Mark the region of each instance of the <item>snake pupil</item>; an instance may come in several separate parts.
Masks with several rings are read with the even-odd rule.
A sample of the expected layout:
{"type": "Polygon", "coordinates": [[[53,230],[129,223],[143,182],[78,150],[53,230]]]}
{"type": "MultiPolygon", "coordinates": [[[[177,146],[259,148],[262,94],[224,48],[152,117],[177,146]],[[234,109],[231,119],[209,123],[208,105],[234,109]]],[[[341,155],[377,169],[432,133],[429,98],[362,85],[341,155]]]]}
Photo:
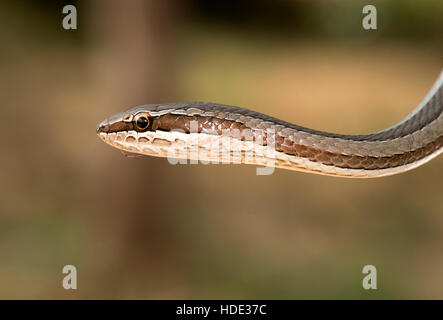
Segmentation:
{"type": "Polygon", "coordinates": [[[147,128],[149,124],[149,120],[145,117],[141,117],[137,119],[137,124],[138,128],[142,129],[146,129],[147,128]]]}

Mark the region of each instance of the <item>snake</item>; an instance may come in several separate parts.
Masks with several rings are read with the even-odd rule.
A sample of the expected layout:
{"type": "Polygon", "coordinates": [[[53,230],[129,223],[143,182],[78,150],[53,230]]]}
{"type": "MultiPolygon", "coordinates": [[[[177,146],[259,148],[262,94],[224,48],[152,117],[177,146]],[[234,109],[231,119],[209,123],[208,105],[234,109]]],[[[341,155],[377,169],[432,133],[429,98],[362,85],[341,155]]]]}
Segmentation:
{"type": "Polygon", "coordinates": [[[381,177],[405,172],[418,167],[438,156],[443,150],[443,87],[443,69],[437,80],[423,100],[406,118],[389,128],[374,133],[357,135],[331,133],[307,128],[244,108],[208,102],[183,102],[141,105],[113,115],[98,124],[96,130],[97,134],[103,141],[127,154],[143,155],[168,158],[177,161],[172,163],[194,163],[199,161],[203,163],[237,163],[258,165],[340,177],[357,178],[381,177]]]}

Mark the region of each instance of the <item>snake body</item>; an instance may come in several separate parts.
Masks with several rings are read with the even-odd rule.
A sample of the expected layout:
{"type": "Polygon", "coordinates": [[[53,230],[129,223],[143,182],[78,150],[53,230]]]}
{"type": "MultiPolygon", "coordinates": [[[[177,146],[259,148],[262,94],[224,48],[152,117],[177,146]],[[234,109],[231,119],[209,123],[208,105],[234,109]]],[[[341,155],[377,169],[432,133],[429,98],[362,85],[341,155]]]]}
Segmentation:
{"type": "Polygon", "coordinates": [[[423,164],[435,157],[443,151],[443,120],[442,116],[443,104],[443,71],[429,93],[413,112],[393,127],[376,133],[364,135],[343,135],[319,131],[303,127],[243,108],[213,103],[199,102],[186,102],[139,106],[112,116],[97,125],[97,133],[107,143],[126,152],[154,156],[203,161],[217,163],[243,163],[261,165],[271,165],[275,167],[321,174],[356,178],[385,176],[407,171],[423,164]]]}

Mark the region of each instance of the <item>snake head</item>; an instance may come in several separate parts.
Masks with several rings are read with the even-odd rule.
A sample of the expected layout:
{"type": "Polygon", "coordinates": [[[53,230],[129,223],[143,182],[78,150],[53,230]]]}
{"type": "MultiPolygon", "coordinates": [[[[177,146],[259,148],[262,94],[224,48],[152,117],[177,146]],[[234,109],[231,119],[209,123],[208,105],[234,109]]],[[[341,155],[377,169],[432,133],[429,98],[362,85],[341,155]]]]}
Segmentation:
{"type": "Polygon", "coordinates": [[[133,108],[113,115],[99,123],[96,128],[96,131],[99,136],[103,136],[107,134],[129,131],[143,132],[152,130],[152,127],[154,119],[160,116],[168,113],[173,110],[176,110],[189,105],[189,102],[180,102],[182,103],[158,104],[151,104],[139,106],[133,108]]]}
{"type": "Polygon", "coordinates": [[[96,128],[96,131],[99,136],[103,136],[107,134],[128,131],[132,131],[143,132],[151,129],[152,125],[153,119],[152,113],[156,113],[159,106],[157,105],[144,105],[127,110],[113,115],[99,123],[96,128]]]}
{"type": "Polygon", "coordinates": [[[165,105],[144,105],[127,110],[113,115],[100,122],[96,128],[97,135],[106,143],[125,152],[149,154],[145,149],[149,147],[155,139],[155,132],[158,126],[158,119],[159,115],[164,114],[166,109],[165,105]]]}

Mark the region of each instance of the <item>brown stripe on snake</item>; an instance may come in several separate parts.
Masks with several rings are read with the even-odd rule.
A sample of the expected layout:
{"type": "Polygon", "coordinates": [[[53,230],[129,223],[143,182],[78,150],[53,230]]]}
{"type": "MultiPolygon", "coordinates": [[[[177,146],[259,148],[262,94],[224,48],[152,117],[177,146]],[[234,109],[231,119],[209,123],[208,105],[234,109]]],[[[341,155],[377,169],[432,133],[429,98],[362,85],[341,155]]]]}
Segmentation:
{"type": "MultiPolygon", "coordinates": [[[[289,138],[281,136],[277,131],[275,137],[275,150],[290,155],[306,158],[312,161],[321,163],[325,165],[332,165],[340,168],[372,170],[389,168],[401,166],[414,162],[427,156],[443,146],[443,136],[419,149],[387,157],[381,157],[350,155],[339,154],[296,143],[289,138]]],[[[249,140],[250,141],[254,140],[261,145],[266,146],[268,141],[266,131],[262,130],[257,130],[237,121],[223,119],[215,117],[201,116],[189,116],[173,114],[168,113],[153,119],[152,129],[166,131],[180,130],[186,133],[190,133],[192,120],[197,124],[197,132],[216,135],[226,135],[238,138],[239,136],[233,133],[235,129],[242,131],[248,131],[252,133],[248,138],[248,134],[240,136],[241,141],[249,140]]]]}
{"type": "MultiPolygon", "coordinates": [[[[174,108],[185,110],[192,108],[196,108],[204,112],[210,112],[215,109],[219,112],[228,113],[234,113],[239,115],[252,117],[264,121],[268,121],[285,127],[320,136],[334,138],[339,138],[344,140],[361,141],[382,141],[394,139],[406,136],[412,133],[420,130],[430,123],[439,118],[443,110],[443,88],[441,85],[426,103],[425,107],[421,108],[418,112],[404,122],[393,127],[373,134],[355,135],[338,134],[315,130],[297,125],[263,114],[246,109],[233,106],[223,105],[213,103],[197,102],[191,102],[177,103],[155,106],[150,107],[157,112],[163,109],[174,108]]],[[[441,76],[442,80],[437,80],[443,82],[443,71],[441,76]]],[[[135,110],[143,107],[138,107],[133,109],[135,110]]]]}

